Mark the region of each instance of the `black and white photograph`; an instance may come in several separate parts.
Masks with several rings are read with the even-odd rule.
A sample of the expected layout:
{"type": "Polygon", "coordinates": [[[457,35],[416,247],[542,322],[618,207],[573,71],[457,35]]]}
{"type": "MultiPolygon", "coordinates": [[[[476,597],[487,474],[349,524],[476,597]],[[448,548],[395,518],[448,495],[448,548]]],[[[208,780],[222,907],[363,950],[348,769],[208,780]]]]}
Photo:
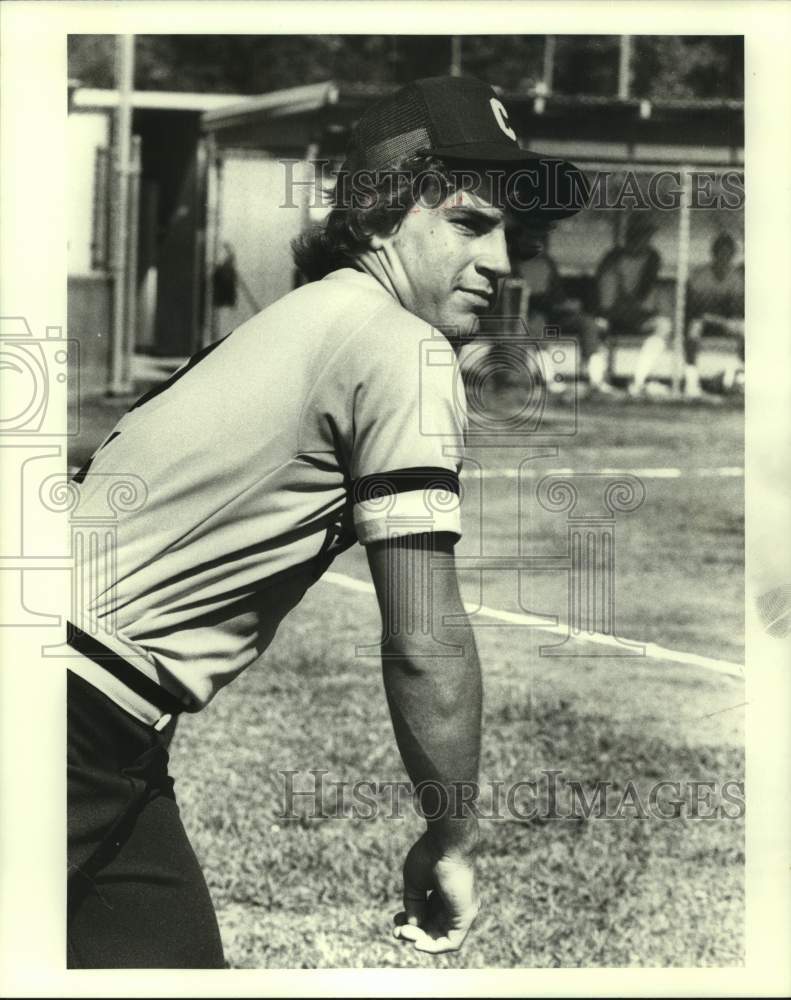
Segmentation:
{"type": "MultiPolygon", "coordinates": [[[[383,4],[228,4],[161,4],[62,4],[49,93],[59,94],[51,165],[3,144],[3,273],[13,280],[2,301],[3,641],[5,795],[44,811],[34,824],[53,862],[3,868],[5,941],[16,940],[12,900],[50,897],[52,933],[16,946],[8,995],[42,995],[31,970],[53,964],[55,995],[83,995],[79,970],[105,970],[108,996],[168,988],[162,970],[227,970],[194,988],[225,995],[236,970],[348,970],[348,985],[280,980],[277,995],[369,995],[356,975],[414,973],[408,992],[531,995],[530,975],[590,975],[539,988],[584,996],[601,991],[781,995],[789,980],[777,950],[789,924],[787,819],[774,820],[788,774],[789,488],[788,184],[788,95],[779,93],[770,123],[749,96],[768,89],[753,47],[791,33],[791,4],[667,4],[669,28],[643,4],[383,4]],[[40,749],[24,706],[46,690],[40,749]],[[53,230],[10,246],[30,215],[53,230]],[[431,979],[452,970],[511,979],[431,979]],[[764,182],[775,174],[784,191],[774,204],[764,182]],[[54,273],[34,296],[36,268],[54,273]]],[[[36,127],[34,73],[22,79],[23,51],[6,44],[13,140],[36,127]]],[[[30,25],[36,3],[10,3],[6,17],[30,25]]],[[[26,831],[15,807],[6,859],[26,831]]]]}

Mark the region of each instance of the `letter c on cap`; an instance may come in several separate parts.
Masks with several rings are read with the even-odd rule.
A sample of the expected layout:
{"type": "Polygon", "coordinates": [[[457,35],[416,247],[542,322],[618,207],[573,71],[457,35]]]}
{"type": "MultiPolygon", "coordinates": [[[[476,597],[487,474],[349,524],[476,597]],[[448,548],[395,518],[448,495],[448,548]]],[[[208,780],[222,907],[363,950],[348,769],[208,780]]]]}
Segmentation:
{"type": "Polygon", "coordinates": [[[517,139],[515,132],[508,124],[508,117],[506,109],[502,102],[496,98],[490,98],[490,105],[496,121],[501,130],[512,140],[516,143],[517,139]]]}

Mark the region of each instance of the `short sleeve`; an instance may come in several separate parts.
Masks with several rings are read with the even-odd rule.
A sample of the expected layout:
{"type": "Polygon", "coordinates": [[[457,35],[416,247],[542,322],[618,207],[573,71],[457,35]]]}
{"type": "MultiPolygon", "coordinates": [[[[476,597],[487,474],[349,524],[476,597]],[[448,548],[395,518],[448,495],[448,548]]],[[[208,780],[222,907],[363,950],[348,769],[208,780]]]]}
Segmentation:
{"type": "Polygon", "coordinates": [[[447,339],[398,307],[389,318],[381,319],[376,330],[355,339],[355,356],[349,363],[356,373],[354,379],[351,460],[353,519],[358,541],[365,544],[397,536],[427,532],[448,532],[460,537],[460,480],[466,425],[466,401],[455,353],[447,339]]]}

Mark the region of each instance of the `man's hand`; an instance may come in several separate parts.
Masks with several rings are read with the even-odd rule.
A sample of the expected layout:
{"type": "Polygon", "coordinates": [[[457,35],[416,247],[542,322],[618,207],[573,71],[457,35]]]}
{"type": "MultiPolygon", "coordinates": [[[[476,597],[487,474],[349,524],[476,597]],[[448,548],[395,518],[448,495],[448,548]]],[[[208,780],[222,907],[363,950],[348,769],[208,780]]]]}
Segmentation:
{"type": "Polygon", "coordinates": [[[474,869],[471,856],[455,851],[453,855],[438,856],[429,836],[426,832],[410,849],[404,865],[404,910],[395,916],[394,937],[411,942],[416,950],[436,954],[460,949],[480,909],[480,903],[476,892],[474,869]]]}

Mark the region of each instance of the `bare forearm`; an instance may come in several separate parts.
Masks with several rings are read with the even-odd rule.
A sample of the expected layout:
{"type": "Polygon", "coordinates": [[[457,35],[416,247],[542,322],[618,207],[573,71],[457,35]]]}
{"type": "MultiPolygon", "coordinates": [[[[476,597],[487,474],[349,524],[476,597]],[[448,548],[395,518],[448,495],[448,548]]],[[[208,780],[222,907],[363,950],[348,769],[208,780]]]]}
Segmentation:
{"type": "Polygon", "coordinates": [[[417,642],[383,645],[383,672],[386,692],[398,747],[414,786],[430,783],[422,800],[431,837],[439,853],[458,851],[469,854],[477,840],[477,823],[471,803],[477,785],[480,747],[482,688],[480,668],[472,630],[466,626],[449,630],[447,640],[461,647],[462,656],[438,656],[433,646],[417,642]]]}

